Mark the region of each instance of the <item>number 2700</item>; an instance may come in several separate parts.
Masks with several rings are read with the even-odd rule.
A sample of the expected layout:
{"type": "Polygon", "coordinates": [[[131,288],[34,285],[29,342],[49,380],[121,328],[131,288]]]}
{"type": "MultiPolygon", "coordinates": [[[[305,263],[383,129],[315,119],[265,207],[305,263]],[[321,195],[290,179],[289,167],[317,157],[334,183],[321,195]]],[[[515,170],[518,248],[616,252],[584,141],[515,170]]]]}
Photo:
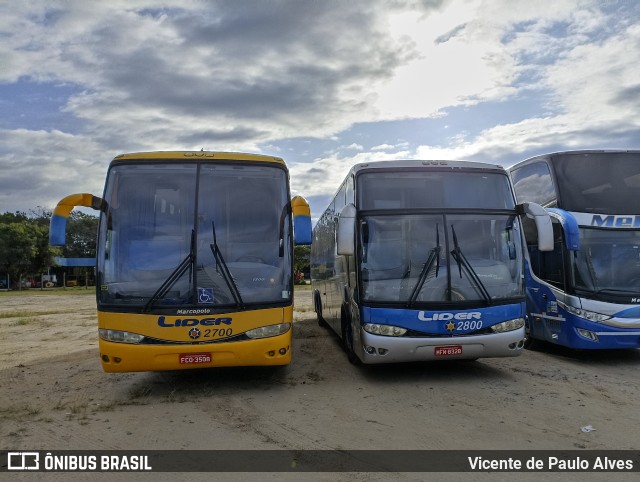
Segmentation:
{"type": "Polygon", "coordinates": [[[205,338],[212,337],[219,337],[217,338],[227,337],[231,336],[233,332],[232,328],[215,328],[211,329],[205,329],[203,333],[203,337],[205,338]]]}

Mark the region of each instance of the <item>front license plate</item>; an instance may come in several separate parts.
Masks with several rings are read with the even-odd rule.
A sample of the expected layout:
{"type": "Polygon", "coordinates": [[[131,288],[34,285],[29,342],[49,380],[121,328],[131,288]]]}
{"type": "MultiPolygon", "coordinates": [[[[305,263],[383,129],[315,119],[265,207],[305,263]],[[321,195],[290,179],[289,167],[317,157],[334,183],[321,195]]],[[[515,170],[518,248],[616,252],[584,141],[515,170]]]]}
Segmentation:
{"type": "Polygon", "coordinates": [[[179,354],[179,364],[193,364],[210,363],[212,359],[211,353],[192,353],[188,354],[179,354]]]}
{"type": "Polygon", "coordinates": [[[461,355],[463,350],[462,351],[462,346],[458,345],[453,346],[447,346],[435,347],[434,352],[434,356],[448,356],[461,355]]]}

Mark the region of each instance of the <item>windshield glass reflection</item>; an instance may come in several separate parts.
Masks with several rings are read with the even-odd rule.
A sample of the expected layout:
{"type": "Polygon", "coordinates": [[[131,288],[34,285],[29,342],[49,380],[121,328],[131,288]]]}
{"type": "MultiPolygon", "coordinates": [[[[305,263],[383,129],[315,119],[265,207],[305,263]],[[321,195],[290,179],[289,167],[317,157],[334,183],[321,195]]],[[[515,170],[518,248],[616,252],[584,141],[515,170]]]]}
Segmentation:
{"type": "Polygon", "coordinates": [[[632,230],[604,230],[580,228],[580,250],[575,254],[573,263],[575,276],[575,285],[576,289],[597,293],[599,292],[624,293],[631,294],[640,292],[640,231],[632,230]]]}
{"type": "Polygon", "coordinates": [[[522,253],[518,220],[514,216],[500,215],[396,215],[392,216],[367,216],[362,219],[360,236],[362,240],[361,264],[364,300],[374,302],[398,302],[408,305],[430,303],[442,303],[467,300],[490,304],[500,300],[523,296],[522,253]]]}
{"type": "Polygon", "coordinates": [[[145,307],[174,305],[227,306],[241,307],[251,304],[278,303],[291,298],[289,274],[291,265],[289,250],[282,247],[291,245],[286,172],[281,169],[265,166],[239,165],[153,164],[145,163],[117,166],[110,170],[104,195],[110,209],[101,217],[98,264],[101,279],[100,302],[145,307]]]}

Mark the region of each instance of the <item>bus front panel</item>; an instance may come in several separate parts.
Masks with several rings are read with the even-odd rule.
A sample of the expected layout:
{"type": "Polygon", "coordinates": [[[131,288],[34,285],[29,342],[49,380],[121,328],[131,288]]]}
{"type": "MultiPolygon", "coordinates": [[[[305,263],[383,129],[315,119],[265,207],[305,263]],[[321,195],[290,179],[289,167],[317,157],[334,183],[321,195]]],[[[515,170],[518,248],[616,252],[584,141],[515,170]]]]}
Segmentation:
{"type": "Polygon", "coordinates": [[[107,178],[98,239],[97,258],[99,285],[97,295],[100,330],[100,346],[104,369],[110,371],[162,370],[210,366],[287,364],[290,360],[292,305],[292,225],[287,172],[283,165],[237,161],[193,162],[128,159],[111,165],[107,178]]]}

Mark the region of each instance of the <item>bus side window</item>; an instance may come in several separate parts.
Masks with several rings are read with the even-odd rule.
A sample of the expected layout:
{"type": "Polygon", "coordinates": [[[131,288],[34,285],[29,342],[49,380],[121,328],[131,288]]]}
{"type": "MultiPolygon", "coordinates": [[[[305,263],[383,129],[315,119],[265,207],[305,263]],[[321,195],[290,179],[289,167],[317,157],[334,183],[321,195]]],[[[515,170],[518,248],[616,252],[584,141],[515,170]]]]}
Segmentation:
{"type": "Polygon", "coordinates": [[[345,196],[346,186],[347,185],[343,184],[337,193],[335,197],[333,205],[334,205],[334,217],[338,217],[342,211],[342,210],[346,205],[345,196]]]}
{"type": "Polygon", "coordinates": [[[346,198],[345,200],[346,204],[351,204],[349,203],[355,204],[354,187],[354,181],[352,176],[348,176],[350,177],[346,180],[346,198]]]}
{"type": "Polygon", "coordinates": [[[516,196],[518,203],[527,202],[535,202],[545,207],[549,207],[556,204],[557,197],[549,168],[545,162],[537,162],[522,167],[513,171],[511,175],[516,196]]]}

